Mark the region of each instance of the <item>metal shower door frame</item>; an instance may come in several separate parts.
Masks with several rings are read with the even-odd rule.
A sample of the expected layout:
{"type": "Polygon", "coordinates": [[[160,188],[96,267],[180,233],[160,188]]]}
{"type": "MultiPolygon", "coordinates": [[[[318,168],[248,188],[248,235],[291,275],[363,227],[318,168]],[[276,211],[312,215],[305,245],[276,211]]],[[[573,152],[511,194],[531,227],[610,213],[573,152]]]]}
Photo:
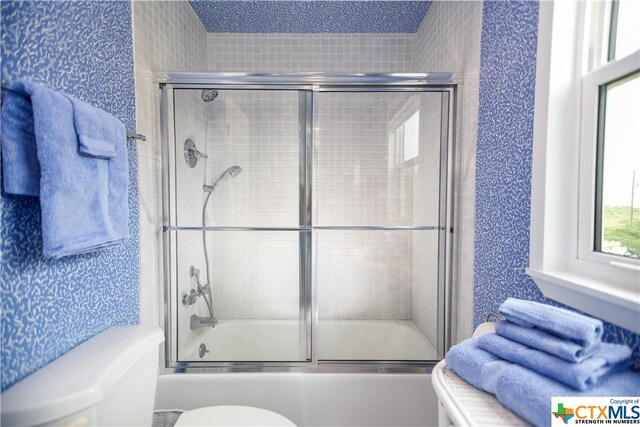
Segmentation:
{"type": "Polygon", "coordinates": [[[258,371],[281,372],[285,371],[310,372],[429,372],[437,361],[330,361],[318,360],[318,326],[317,287],[313,282],[313,230],[438,230],[438,351],[444,353],[450,345],[452,306],[451,302],[453,198],[453,170],[455,135],[456,102],[458,87],[461,83],[459,76],[448,73],[414,74],[378,74],[336,75],[313,73],[287,74],[199,73],[170,73],[157,75],[155,80],[159,85],[160,110],[159,108],[162,163],[163,191],[163,269],[165,336],[165,372],[253,372],[258,371]],[[299,227],[181,227],[172,224],[176,209],[171,200],[171,188],[175,188],[175,178],[172,174],[171,162],[175,160],[170,148],[174,138],[173,89],[201,89],[205,88],[224,90],[281,90],[298,92],[299,142],[299,227]],[[313,226],[312,215],[313,159],[313,108],[314,94],[325,92],[438,92],[442,94],[440,150],[439,224],[435,226],[360,226],[313,226]],[[172,244],[174,231],[297,231],[299,235],[300,297],[300,319],[305,326],[307,361],[287,362],[181,362],[178,357],[177,326],[178,301],[172,295],[178,284],[173,285],[172,260],[176,259],[176,245],[172,244]]]}

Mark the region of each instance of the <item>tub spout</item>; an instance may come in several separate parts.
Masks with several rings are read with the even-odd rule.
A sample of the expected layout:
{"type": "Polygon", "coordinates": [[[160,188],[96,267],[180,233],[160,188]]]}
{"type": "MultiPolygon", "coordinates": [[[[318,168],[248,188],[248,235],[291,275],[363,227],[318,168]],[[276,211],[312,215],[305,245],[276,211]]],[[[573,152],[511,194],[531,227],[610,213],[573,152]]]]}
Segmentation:
{"type": "Polygon", "coordinates": [[[195,315],[192,315],[190,319],[190,329],[194,330],[205,327],[215,327],[218,323],[216,318],[212,317],[203,317],[195,315]]]}

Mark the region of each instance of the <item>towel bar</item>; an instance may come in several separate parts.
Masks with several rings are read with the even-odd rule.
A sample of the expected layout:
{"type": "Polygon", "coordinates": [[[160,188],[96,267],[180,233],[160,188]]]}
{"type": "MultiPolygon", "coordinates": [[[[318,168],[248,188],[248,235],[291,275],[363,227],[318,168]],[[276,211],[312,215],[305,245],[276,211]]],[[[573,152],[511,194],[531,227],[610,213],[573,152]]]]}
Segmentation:
{"type": "MultiPolygon", "coordinates": [[[[135,140],[146,141],[146,136],[127,130],[126,131],[126,135],[127,141],[131,140],[135,140]]],[[[24,97],[28,96],[24,93],[13,89],[9,86],[5,84],[1,85],[2,90],[6,90],[16,94],[23,97],[24,97]]]]}

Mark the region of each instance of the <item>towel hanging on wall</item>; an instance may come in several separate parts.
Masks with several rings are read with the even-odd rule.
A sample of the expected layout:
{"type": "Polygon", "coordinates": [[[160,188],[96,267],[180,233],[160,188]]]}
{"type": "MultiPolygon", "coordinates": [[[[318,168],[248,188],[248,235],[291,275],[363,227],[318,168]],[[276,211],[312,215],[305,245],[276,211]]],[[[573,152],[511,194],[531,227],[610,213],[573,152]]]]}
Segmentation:
{"type": "Polygon", "coordinates": [[[43,254],[47,257],[59,258],[65,256],[91,252],[123,243],[128,237],[128,166],[125,129],[121,122],[105,112],[67,95],[56,92],[42,84],[23,79],[15,82],[4,96],[2,108],[2,148],[3,184],[6,194],[40,196],[43,245],[43,254]]]}
{"type": "MultiPolygon", "coordinates": [[[[12,92],[17,95],[28,100],[29,95],[11,87],[12,86],[8,84],[2,83],[1,88],[4,91],[8,92],[12,92]]],[[[127,140],[139,140],[143,142],[147,140],[146,136],[126,129],[126,134],[127,140]]]]}

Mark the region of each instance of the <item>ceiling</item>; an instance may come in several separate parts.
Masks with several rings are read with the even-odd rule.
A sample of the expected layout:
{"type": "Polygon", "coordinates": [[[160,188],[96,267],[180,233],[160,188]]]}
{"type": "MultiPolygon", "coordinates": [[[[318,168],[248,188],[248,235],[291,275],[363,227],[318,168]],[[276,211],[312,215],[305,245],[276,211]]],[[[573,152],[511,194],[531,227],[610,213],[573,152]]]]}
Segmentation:
{"type": "Polygon", "coordinates": [[[235,33],[416,33],[431,5],[431,1],[352,1],[334,0],[330,1],[310,0],[301,1],[281,0],[261,0],[255,1],[233,0],[189,0],[192,7],[208,32],[235,33]]]}

